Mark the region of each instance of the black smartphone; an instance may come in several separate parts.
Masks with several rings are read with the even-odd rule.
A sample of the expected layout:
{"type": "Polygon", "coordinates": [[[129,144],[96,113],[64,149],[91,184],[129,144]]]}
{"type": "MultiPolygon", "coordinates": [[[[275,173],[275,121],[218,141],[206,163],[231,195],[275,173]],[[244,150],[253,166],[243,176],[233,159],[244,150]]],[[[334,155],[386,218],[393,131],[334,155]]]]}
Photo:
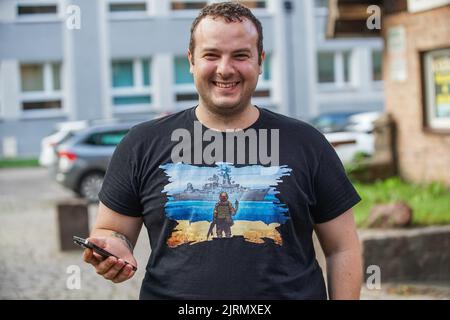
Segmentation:
{"type": "MultiPolygon", "coordinates": [[[[73,239],[74,243],[84,248],[92,249],[94,251],[102,256],[102,257],[107,258],[111,256],[117,258],[115,259],[120,259],[117,256],[103,249],[91,242],[90,242],[86,239],[80,237],[74,236],[73,235],[73,239]]],[[[137,267],[126,261],[124,261],[126,265],[127,264],[131,265],[134,271],[136,271],[137,267]]]]}

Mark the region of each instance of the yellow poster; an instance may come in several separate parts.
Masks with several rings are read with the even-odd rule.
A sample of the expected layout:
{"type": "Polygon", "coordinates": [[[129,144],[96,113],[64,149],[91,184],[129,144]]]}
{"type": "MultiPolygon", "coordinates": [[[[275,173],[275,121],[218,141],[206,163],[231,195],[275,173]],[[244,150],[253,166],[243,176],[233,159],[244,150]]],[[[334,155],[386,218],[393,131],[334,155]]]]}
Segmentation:
{"type": "Polygon", "coordinates": [[[434,85],[435,91],[435,113],[437,118],[446,118],[450,117],[450,54],[434,57],[432,62],[433,78],[434,85]]]}

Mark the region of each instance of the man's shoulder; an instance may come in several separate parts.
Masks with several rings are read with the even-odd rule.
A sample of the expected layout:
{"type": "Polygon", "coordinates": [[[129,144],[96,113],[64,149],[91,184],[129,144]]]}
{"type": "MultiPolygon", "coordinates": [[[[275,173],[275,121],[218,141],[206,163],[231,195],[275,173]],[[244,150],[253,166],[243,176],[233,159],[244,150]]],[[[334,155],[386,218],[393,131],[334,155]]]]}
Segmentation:
{"type": "Polygon", "coordinates": [[[189,108],[175,113],[160,117],[140,123],[134,126],[132,130],[134,134],[147,134],[151,133],[167,135],[167,131],[170,131],[175,129],[184,127],[186,123],[189,118],[193,108],[189,108]]]}
{"type": "Polygon", "coordinates": [[[324,138],[322,133],[312,125],[303,120],[294,118],[266,109],[262,109],[264,113],[264,117],[266,125],[271,128],[277,129],[297,135],[301,137],[307,137],[313,139],[317,139],[321,140],[324,138]]]}

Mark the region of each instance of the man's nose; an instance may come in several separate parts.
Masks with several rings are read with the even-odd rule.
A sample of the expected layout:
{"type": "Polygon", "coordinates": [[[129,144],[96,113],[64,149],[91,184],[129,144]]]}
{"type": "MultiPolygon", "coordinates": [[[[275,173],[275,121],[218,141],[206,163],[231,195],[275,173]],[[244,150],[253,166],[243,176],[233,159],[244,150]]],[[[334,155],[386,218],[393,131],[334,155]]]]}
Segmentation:
{"type": "Polygon", "coordinates": [[[223,78],[227,78],[234,74],[234,67],[230,59],[226,58],[222,58],[219,62],[217,68],[217,73],[223,78]]]}

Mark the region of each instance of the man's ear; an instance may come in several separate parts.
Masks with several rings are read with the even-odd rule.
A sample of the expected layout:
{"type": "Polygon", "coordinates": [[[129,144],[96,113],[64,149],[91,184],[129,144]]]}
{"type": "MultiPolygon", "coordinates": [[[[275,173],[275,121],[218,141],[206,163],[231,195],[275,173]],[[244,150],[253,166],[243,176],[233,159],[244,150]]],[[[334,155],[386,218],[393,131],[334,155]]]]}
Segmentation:
{"type": "Polygon", "coordinates": [[[188,57],[190,68],[190,73],[193,74],[193,67],[194,63],[193,62],[193,58],[194,58],[190,50],[188,50],[188,57]]]}
{"type": "Polygon", "coordinates": [[[266,56],[266,55],[265,51],[262,51],[261,56],[261,63],[259,67],[259,74],[262,74],[263,72],[263,67],[266,56]]]}

